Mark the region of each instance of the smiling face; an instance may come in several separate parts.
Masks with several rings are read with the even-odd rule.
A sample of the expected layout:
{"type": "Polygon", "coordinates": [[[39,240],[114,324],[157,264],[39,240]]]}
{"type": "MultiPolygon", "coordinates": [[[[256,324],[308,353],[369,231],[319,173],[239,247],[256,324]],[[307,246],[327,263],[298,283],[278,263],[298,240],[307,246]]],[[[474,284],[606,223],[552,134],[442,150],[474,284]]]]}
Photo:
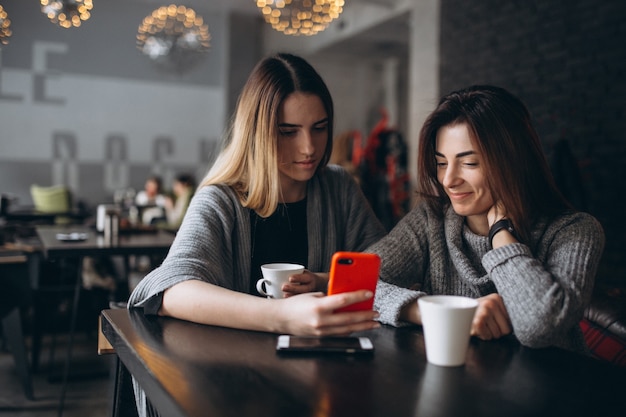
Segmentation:
{"type": "Polygon", "coordinates": [[[482,156],[473,144],[466,123],[443,126],[437,133],[436,146],[437,178],[450,199],[453,208],[456,213],[467,218],[467,222],[471,229],[475,231],[482,229],[485,222],[487,213],[494,203],[484,175],[482,156]]]}
{"type": "Polygon", "coordinates": [[[328,115],[319,96],[297,92],[288,96],[282,104],[279,115],[278,166],[283,198],[283,202],[301,201],[306,195],[306,182],[313,177],[324,155],[328,139],[328,115]]]}

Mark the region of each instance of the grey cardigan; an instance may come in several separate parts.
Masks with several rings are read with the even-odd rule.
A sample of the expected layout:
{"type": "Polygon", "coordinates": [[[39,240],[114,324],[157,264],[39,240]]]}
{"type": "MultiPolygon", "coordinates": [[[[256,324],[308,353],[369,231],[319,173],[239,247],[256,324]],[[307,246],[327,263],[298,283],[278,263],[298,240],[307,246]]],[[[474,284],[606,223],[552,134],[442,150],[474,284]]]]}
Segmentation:
{"type": "MultiPolygon", "coordinates": [[[[195,194],[189,206],[177,235],[164,262],[142,279],[131,295],[128,304],[129,308],[141,306],[154,296],[180,282],[193,279],[206,281],[238,292],[248,292],[250,287],[251,247],[250,210],[241,205],[235,193],[230,187],[213,185],[200,188],[195,194]]],[[[329,165],[308,181],[307,200],[308,269],[314,272],[329,271],[332,254],[338,250],[361,251],[385,235],[385,230],[375,215],[356,182],[342,167],[329,165]]],[[[144,391],[133,378],[133,385],[139,417],[159,415],[148,402],[144,391]]]]}
{"type": "Polygon", "coordinates": [[[500,294],[511,319],[514,334],[522,344],[531,347],[556,346],[583,353],[587,351],[579,325],[590,299],[598,266],[604,246],[604,233],[599,221],[585,213],[565,214],[549,222],[540,222],[533,227],[531,241],[527,244],[515,243],[492,250],[487,237],[473,234],[464,223],[464,219],[449,208],[443,219],[438,217],[424,204],[420,204],[403,218],[390,233],[366,251],[376,253],[382,258],[381,275],[375,298],[375,308],[381,315],[381,322],[398,326],[407,324],[399,320],[400,308],[425,294],[445,294],[466,296],[476,298],[495,292],[500,294]]]}
{"type": "MultiPolygon", "coordinates": [[[[250,210],[241,205],[235,193],[230,187],[213,185],[200,188],[193,197],[182,224],[164,262],[142,279],[131,295],[128,306],[140,306],[151,297],[182,281],[193,279],[202,280],[239,292],[248,292],[250,287],[251,247],[250,210]]],[[[307,269],[316,272],[329,271],[332,254],[338,250],[361,251],[385,235],[385,230],[376,217],[356,182],[342,167],[329,165],[309,181],[307,192],[307,227],[309,252],[307,269]]]]}

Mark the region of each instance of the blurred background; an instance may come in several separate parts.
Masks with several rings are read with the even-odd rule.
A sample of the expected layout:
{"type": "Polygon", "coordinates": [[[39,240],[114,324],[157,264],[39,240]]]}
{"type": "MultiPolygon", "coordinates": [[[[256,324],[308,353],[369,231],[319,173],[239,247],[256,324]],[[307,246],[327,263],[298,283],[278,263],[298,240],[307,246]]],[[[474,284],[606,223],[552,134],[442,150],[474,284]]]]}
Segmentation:
{"type": "MultiPolygon", "coordinates": [[[[34,206],[33,186],[48,187],[60,186],[69,191],[80,218],[94,215],[97,205],[133,199],[150,176],[160,176],[167,191],[181,172],[200,180],[212,164],[243,84],[255,64],[264,56],[280,51],[300,54],[317,68],[329,86],[335,102],[335,142],[340,145],[333,160],[353,170],[382,220],[390,228],[409,207],[416,176],[416,143],[422,123],[444,93],[474,84],[487,83],[502,86],[521,98],[531,112],[559,187],[575,206],[596,216],[604,226],[607,242],[597,281],[612,289],[624,288],[626,233],[621,205],[626,188],[626,116],[626,2],[619,0],[481,0],[345,0],[341,14],[315,36],[289,36],[271,28],[254,0],[188,0],[176,4],[173,12],[195,17],[182,33],[172,34],[158,23],[169,3],[156,0],[91,0],[89,14],[66,29],[60,16],[48,7],[54,0],[0,0],[0,221],[9,212],[34,206]],[[403,188],[391,200],[394,211],[390,216],[389,196],[377,201],[377,177],[360,169],[367,147],[378,139],[386,139],[390,151],[402,151],[397,178],[403,188]],[[173,48],[166,43],[178,35],[179,47],[173,48]]],[[[52,372],[35,372],[35,392],[39,403],[28,402],[17,380],[12,359],[6,355],[0,356],[1,381],[0,412],[48,415],[58,406],[58,385],[51,388],[52,372]]],[[[94,322],[109,297],[92,290],[82,299],[79,329],[75,366],[107,376],[109,363],[94,357],[94,322]]],[[[78,381],[70,389],[68,415],[103,415],[108,404],[104,380],[78,381]]],[[[52,263],[41,263],[40,272],[22,271],[16,275],[68,276],[71,284],[77,274],[52,263]]],[[[70,297],[57,305],[46,295],[41,298],[57,309],[59,328],[48,326],[51,334],[64,333],[70,297]]],[[[61,354],[48,362],[61,367],[61,354]]],[[[26,315],[26,334],[34,319],[26,315]]]]}
{"type": "Polygon", "coordinates": [[[192,53],[185,59],[159,51],[158,45],[139,49],[137,37],[144,18],[166,3],[153,0],[94,0],[90,18],[77,27],[62,28],[43,13],[39,1],[0,0],[10,22],[11,34],[0,47],[0,189],[16,206],[32,205],[30,185],[68,185],[77,201],[89,209],[126,189],[140,190],[149,174],[160,174],[168,188],[177,172],[192,172],[199,180],[210,166],[241,87],[254,64],[262,57],[276,51],[294,52],[307,58],[323,74],[336,102],[336,133],[358,132],[364,141],[382,117],[381,108],[388,114],[388,125],[400,132],[407,143],[409,178],[414,183],[416,139],[422,122],[442,94],[475,83],[491,83],[505,87],[524,100],[533,115],[560,185],[576,206],[597,216],[607,232],[607,248],[600,275],[610,280],[625,275],[622,254],[625,233],[619,197],[624,190],[626,66],[625,32],[626,2],[615,0],[596,2],[592,0],[481,1],[443,0],[346,0],[342,14],[316,36],[288,36],[270,28],[253,0],[188,0],[182,3],[203,18],[211,38],[203,54],[192,53]]]}

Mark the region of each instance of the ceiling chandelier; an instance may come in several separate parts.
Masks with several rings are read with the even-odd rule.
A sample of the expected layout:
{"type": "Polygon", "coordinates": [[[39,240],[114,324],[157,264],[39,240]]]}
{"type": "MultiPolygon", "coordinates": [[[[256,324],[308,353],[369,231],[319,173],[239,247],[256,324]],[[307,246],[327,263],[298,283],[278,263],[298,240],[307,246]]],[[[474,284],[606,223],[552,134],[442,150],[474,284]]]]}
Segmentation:
{"type": "Polygon", "coordinates": [[[91,16],[90,11],[93,7],[93,0],[40,0],[42,12],[54,23],[64,28],[79,27],[83,21],[88,20],[91,16]]]}
{"type": "Polygon", "coordinates": [[[302,35],[309,36],[314,35],[326,29],[328,25],[342,13],[344,4],[344,0],[256,0],[256,5],[261,11],[267,23],[271,24],[272,28],[287,35],[297,36],[302,35]]]}
{"type": "Polygon", "coordinates": [[[0,45],[8,45],[8,38],[11,36],[12,32],[10,28],[11,21],[8,18],[8,14],[0,4],[0,45]]]}
{"type": "Polygon", "coordinates": [[[183,73],[194,67],[204,59],[210,47],[210,36],[208,25],[204,23],[203,18],[197,15],[193,9],[180,5],[181,6],[172,5],[160,7],[144,18],[138,30],[137,39],[137,48],[159,66],[167,70],[173,70],[178,73],[183,73]]]}

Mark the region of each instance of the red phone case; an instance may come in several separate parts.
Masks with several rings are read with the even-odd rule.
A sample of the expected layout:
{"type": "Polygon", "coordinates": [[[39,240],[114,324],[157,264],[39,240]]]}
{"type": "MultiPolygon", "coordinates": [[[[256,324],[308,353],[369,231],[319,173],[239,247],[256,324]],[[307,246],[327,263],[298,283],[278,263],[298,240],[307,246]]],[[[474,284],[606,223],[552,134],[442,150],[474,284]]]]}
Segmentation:
{"type": "MultiPolygon", "coordinates": [[[[377,282],[379,277],[380,259],[376,254],[356,252],[336,252],[333,256],[331,262],[330,275],[328,287],[328,295],[365,289],[375,292],[377,282]]],[[[337,310],[338,311],[349,311],[372,310],[374,301],[372,297],[372,299],[354,304],[337,310]]]]}

